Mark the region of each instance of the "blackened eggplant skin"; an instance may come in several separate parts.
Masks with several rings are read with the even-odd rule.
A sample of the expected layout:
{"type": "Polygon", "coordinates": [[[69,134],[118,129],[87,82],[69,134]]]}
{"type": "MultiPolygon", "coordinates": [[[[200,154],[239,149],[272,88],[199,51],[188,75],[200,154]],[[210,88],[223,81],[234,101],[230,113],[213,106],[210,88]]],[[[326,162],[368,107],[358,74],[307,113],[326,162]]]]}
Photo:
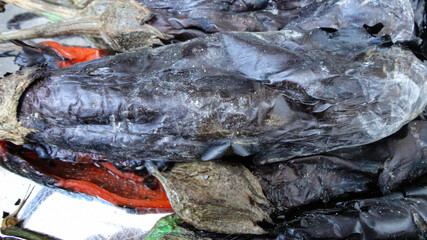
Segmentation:
{"type": "Polygon", "coordinates": [[[192,232],[197,236],[216,240],[225,239],[247,240],[250,239],[265,240],[312,239],[424,239],[427,233],[426,229],[427,217],[427,189],[425,186],[426,182],[424,177],[423,183],[407,188],[400,192],[381,197],[373,197],[342,202],[338,202],[334,204],[312,210],[302,210],[289,215],[286,219],[287,223],[284,223],[272,233],[259,235],[254,235],[222,234],[199,230],[188,224],[181,224],[180,227],[192,232]]]}
{"type": "Polygon", "coordinates": [[[421,39],[421,40],[420,44],[419,42],[417,48],[418,46],[419,55],[420,55],[425,59],[427,59],[427,8],[426,1],[424,0],[412,0],[412,5],[414,12],[414,23],[415,21],[414,34],[415,36],[421,39]]]}
{"type": "MultiPolygon", "coordinates": [[[[24,177],[30,179],[35,182],[51,187],[55,187],[55,183],[57,180],[52,177],[41,172],[32,166],[26,161],[21,157],[13,154],[7,151],[1,150],[1,155],[0,162],[0,166],[14,173],[24,177]]],[[[14,149],[15,145],[11,143],[7,143],[14,149]]]]}
{"type": "Polygon", "coordinates": [[[123,54],[73,66],[62,70],[46,71],[27,91],[21,99],[19,118],[21,125],[38,131],[28,134],[27,138],[33,141],[79,152],[97,153],[113,158],[131,158],[160,161],[185,161],[218,159],[230,152],[243,156],[253,155],[256,162],[261,163],[282,161],[296,156],[317,154],[339,148],[366,144],[388,136],[422,112],[426,104],[426,66],[408,51],[395,46],[387,47],[387,38],[375,38],[359,28],[349,28],[333,32],[318,30],[308,32],[286,31],[270,33],[222,33],[199,39],[135,53],[123,54]]]}
{"type": "Polygon", "coordinates": [[[0,34],[0,42],[7,42],[11,40],[23,40],[32,38],[51,37],[65,35],[85,35],[90,37],[99,48],[108,48],[115,51],[124,52],[136,51],[148,46],[156,46],[183,41],[219,32],[239,31],[253,32],[274,31],[293,28],[294,29],[312,30],[320,27],[331,28],[342,28],[352,26],[374,25],[381,22],[385,27],[380,34],[389,34],[393,41],[402,41],[411,39],[414,27],[413,23],[414,13],[410,1],[406,0],[306,0],[189,0],[163,0],[159,1],[145,0],[95,0],[82,2],[87,6],[81,9],[80,1],[71,3],[60,2],[59,5],[71,5],[70,8],[60,8],[56,5],[41,3],[39,11],[27,6],[21,2],[13,3],[41,15],[46,16],[40,9],[51,9],[49,15],[56,23],[51,23],[20,31],[16,31],[0,34]],[[56,22],[58,18],[64,20],[56,22]]]}
{"type": "Polygon", "coordinates": [[[361,26],[365,24],[374,25],[381,22],[385,26],[381,33],[390,35],[394,41],[410,40],[413,30],[413,18],[414,14],[409,1],[403,0],[380,1],[376,0],[326,0],[322,1],[308,0],[294,0],[290,1],[276,0],[271,1],[263,0],[177,0],[164,0],[160,1],[140,0],[151,11],[152,17],[147,23],[154,27],[172,40],[186,40],[217,32],[234,31],[254,32],[275,31],[290,28],[309,30],[321,27],[332,28],[344,28],[352,25],[361,26]]]}
{"type": "MultiPolygon", "coordinates": [[[[378,186],[383,194],[385,194],[402,187],[403,184],[407,184],[415,181],[421,176],[427,173],[427,151],[426,147],[427,141],[427,123],[426,119],[420,120],[425,115],[421,114],[419,119],[412,121],[394,134],[386,138],[374,143],[351,148],[345,148],[327,153],[330,156],[342,158],[359,165],[368,165],[374,168],[370,170],[374,172],[376,167],[379,173],[378,180],[378,186]]],[[[425,113],[426,109],[422,112],[425,113]]]]}
{"type": "Polygon", "coordinates": [[[377,174],[378,170],[382,164],[379,162],[369,162],[359,158],[359,162],[354,162],[337,157],[325,155],[316,155],[307,157],[292,159],[282,163],[275,163],[256,167],[252,171],[260,183],[264,193],[269,201],[276,207],[278,211],[286,211],[298,207],[307,205],[314,202],[328,202],[332,199],[339,197],[343,198],[349,195],[349,193],[366,193],[372,190],[377,181],[377,174]]]}
{"type": "Polygon", "coordinates": [[[387,142],[391,153],[391,157],[387,159],[384,165],[384,168],[379,177],[379,185],[383,193],[388,193],[400,186],[404,183],[408,183],[427,173],[427,121],[413,121],[407,125],[407,133],[402,139],[388,139],[387,142]]]}
{"type": "Polygon", "coordinates": [[[107,48],[119,52],[128,52],[135,51],[148,46],[156,46],[178,42],[203,36],[218,32],[239,31],[255,32],[274,31],[293,28],[294,29],[312,30],[320,27],[329,28],[344,28],[350,26],[374,25],[381,22],[385,27],[380,33],[390,35],[393,41],[399,41],[408,40],[412,38],[414,12],[408,0],[307,0],[168,0],[154,1],[150,0],[95,0],[91,1],[80,1],[58,2],[59,5],[70,5],[66,8],[58,8],[57,4],[41,3],[39,10],[27,6],[21,2],[13,3],[41,15],[46,16],[40,9],[50,9],[49,17],[55,22],[20,31],[16,31],[0,34],[0,42],[67,35],[78,35],[82,34],[90,37],[99,48],[107,48]],[[59,18],[63,21],[56,22],[59,18]]]}
{"type": "Polygon", "coordinates": [[[303,211],[297,214],[292,219],[288,219],[286,226],[279,230],[276,236],[267,235],[261,236],[238,236],[240,235],[219,236],[213,233],[207,233],[195,230],[196,233],[204,237],[212,237],[212,239],[223,239],[224,237],[236,239],[347,239],[422,239],[427,233],[425,226],[427,222],[427,190],[424,184],[424,187],[419,187],[407,188],[403,192],[391,194],[383,197],[375,197],[342,202],[337,203],[329,208],[325,208],[303,211]]]}
{"type": "Polygon", "coordinates": [[[351,148],[345,148],[320,155],[292,159],[285,162],[250,167],[252,172],[258,179],[268,200],[280,211],[288,210],[315,202],[327,202],[338,197],[343,198],[350,193],[356,193],[360,195],[373,194],[387,194],[400,188],[405,184],[411,184],[427,173],[427,151],[425,147],[427,143],[427,121],[414,120],[393,135],[374,143],[351,148]]]}
{"type": "Polygon", "coordinates": [[[296,218],[293,223],[289,224],[289,228],[304,232],[314,239],[386,239],[422,239],[427,233],[426,227],[427,219],[427,189],[424,184],[424,187],[412,188],[407,188],[404,192],[391,194],[383,197],[358,200],[349,201],[336,204],[335,208],[327,209],[318,209],[302,213],[301,216],[296,218]]]}

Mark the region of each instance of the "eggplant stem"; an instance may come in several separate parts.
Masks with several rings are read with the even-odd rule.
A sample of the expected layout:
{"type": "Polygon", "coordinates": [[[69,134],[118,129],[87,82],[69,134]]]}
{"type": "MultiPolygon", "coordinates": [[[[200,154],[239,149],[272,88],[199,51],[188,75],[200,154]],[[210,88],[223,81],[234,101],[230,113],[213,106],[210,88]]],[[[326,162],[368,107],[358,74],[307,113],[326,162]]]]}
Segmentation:
{"type": "Polygon", "coordinates": [[[74,19],[65,20],[60,22],[54,23],[49,23],[37,26],[32,28],[14,31],[3,33],[0,34],[0,44],[15,39],[19,40],[23,40],[35,38],[43,38],[54,37],[64,35],[88,35],[94,37],[99,37],[100,35],[101,24],[98,17],[81,17],[74,19]]]}
{"type": "Polygon", "coordinates": [[[30,191],[30,187],[28,187],[27,191],[23,199],[20,203],[17,209],[11,214],[4,218],[3,222],[2,223],[2,231],[4,226],[5,227],[6,227],[11,224],[14,223],[13,225],[17,225],[15,224],[22,221],[17,218],[17,215],[24,205],[30,196],[33,190],[34,190],[34,186],[33,186],[30,191]],[[16,219],[15,221],[11,221],[11,219],[16,219]],[[29,190],[29,194],[28,192],[29,190]]]}
{"type": "Polygon", "coordinates": [[[0,96],[2,96],[0,99],[0,139],[8,140],[16,144],[24,144],[25,136],[32,132],[37,130],[27,128],[23,126],[18,121],[18,107],[20,98],[24,92],[32,82],[36,79],[35,75],[38,69],[27,69],[29,70],[19,71],[14,74],[3,77],[0,82],[0,96]]]}
{"type": "Polygon", "coordinates": [[[23,207],[27,201],[31,194],[34,189],[34,185],[30,191],[30,187],[28,188],[24,198],[23,199],[16,210],[11,214],[5,217],[2,222],[1,233],[6,235],[32,240],[48,240],[57,239],[50,236],[40,233],[27,229],[20,227],[20,225],[23,221],[23,219],[19,219],[17,216],[19,212],[23,207]]]}
{"type": "Polygon", "coordinates": [[[78,16],[78,10],[66,7],[38,1],[30,0],[2,0],[3,2],[11,4],[21,8],[25,10],[47,18],[53,21],[60,21],[64,19],[70,19],[78,16]]]}

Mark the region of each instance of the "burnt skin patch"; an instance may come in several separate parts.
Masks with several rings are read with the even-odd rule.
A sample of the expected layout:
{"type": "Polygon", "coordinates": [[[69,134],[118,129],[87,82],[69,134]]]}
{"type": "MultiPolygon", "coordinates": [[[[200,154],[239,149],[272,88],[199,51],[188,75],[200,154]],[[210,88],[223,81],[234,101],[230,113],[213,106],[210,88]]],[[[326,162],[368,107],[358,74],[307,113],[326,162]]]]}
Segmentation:
{"type": "Polygon", "coordinates": [[[158,189],[158,182],[157,182],[155,177],[150,175],[146,177],[145,177],[143,181],[144,185],[150,189],[150,190],[154,190],[158,189]]]}

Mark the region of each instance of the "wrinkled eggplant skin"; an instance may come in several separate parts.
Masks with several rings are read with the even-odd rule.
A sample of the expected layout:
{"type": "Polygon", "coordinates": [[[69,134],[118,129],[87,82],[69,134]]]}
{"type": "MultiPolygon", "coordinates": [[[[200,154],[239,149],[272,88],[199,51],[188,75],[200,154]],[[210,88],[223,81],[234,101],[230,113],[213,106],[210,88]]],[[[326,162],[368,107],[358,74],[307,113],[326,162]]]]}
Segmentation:
{"type": "Polygon", "coordinates": [[[427,173],[427,121],[413,121],[408,126],[408,133],[403,139],[391,139],[387,141],[388,146],[391,151],[391,157],[385,162],[383,171],[379,177],[379,185],[383,193],[388,193],[392,190],[402,185],[402,183],[410,182],[427,173]]]}
{"type": "Polygon", "coordinates": [[[421,38],[421,43],[418,43],[419,50],[419,54],[423,56],[424,60],[427,59],[427,14],[426,16],[427,10],[427,6],[425,0],[412,0],[412,7],[414,11],[414,20],[415,24],[414,31],[414,36],[419,38],[420,40],[421,38]]]}
{"type": "MultiPolygon", "coordinates": [[[[289,223],[285,229],[278,232],[306,234],[306,239],[316,238],[327,239],[333,238],[370,239],[385,239],[394,238],[417,239],[427,234],[427,198],[426,177],[427,165],[426,148],[427,124],[426,120],[414,120],[393,135],[374,143],[357,147],[337,150],[326,156],[315,156],[291,160],[282,163],[278,163],[257,167],[253,172],[258,178],[267,198],[276,206],[295,203],[294,208],[288,208],[291,212],[298,208],[301,199],[310,200],[325,200],[317,194],[323,190],[323,194],[332,199],[337,197],[339,191],[352,192],[356,189],[365,187],[364,191],[369,190],[363,181],[377,182],[379,188],[376,193],[370,188],[369,197],[381,196],[380,189],[385,196],[369,199],[340,202],[329,208],[304,211],[294,214],[288,219],[289,223]],[[349,172],[351,164],[358,164],[354,169],[355,173],[349,172]],[[379,175],[375,174],[376,169],[381,170],[379,175]],[[332,162],[331,159],[340,159],[341,161],[332,162]],[[317,163],[313,159],[323,159],[317,163]],[[360,175],[365,177],[355,181],[360,175]],[[336,192],[326,191],[333,188],[336,192]],[[316,188],[312,186],[320,182],[316,188]],[[346,181],[351,187],[347,188],[346,181]],[[306,185],[310,188],[305,191],[306,185]],[[342,159],[336,156],[347,158],[342,159]],[[346,162],[347,166],[341,163],[346,162]]],[[[299,236],[294,235],[297,240],[299,236]]]]}
{"type": "MultiPolygon", "coordinates": [[[[16,39],[23,40],[31,38],[81,34],[90,36],[98,48],[106,48],[120,52],[131,52],[147,47],[155,47],[160,45],[174,43],[208,35],[213,33],[234,31],[245,32],[259,32],[283,30],[283,29],[310,30],[321,27],[332,28],[342,28],[353,26],[374,25],[381,22],[385,26],[381,34],[389,34],[393,41],[410,40],[414,29],[413,22],[414,13],[409,0],[390,0],[386,1],[376,0],[280,0],[167,0],[158,1],[146,0],[117,1],[100,0],[84,1],[85,9],[71,9],[83,7],[81,3],[59,3],[59,5],[73,5],[68,8],[62,9],[68,13],[60,12],[61,17],[50,14],[51,19],[66,18],[58,23],[39,26],[26,31],[4,33],[0,35],[0,41],[5,42],[16,39]]],[[[44,9],[50,9],[48,4],[44,9]]],[[[48,16],[41,12],[37,13],[48,16]]]]}
{"type": "Polygon", "coordinates": [[[414,35],[418,37],[423,38],[427,37],[426,34],[426,18],[426,9],[425,0],[412,0],[411,2],[414,13],[414,22],[415,24],[414,35]]]}
{"type": "Polygon", "coordinates": [[[193,231],[197,235],[214,239],[234,239],[238,240],[251,239],[267,240],[308,239],[424,239],[427,233],[427,198],[426,177],[420,183],[405,189],[401,192],[390,194],[383,197],[375,197],[335,203],[335,204],[311,210],[302,210],[296,213],[274,233],[259,235],[229,235],[203,231],[198,230],[191,226],[184,224],[181,226],[189,231],[193,231]]]}
{"type": "Polygon", "coordinates": [[[364,29],[350,28],[334,32],[319,30],[307,32],[287,31],[272,33],[222,33],[199,39],[135,53],[123,54],[73,66],[62,70],[48,71],[22,97],[18,117],[23,126],[38,130],[26,136],[33,141],[79,152],[97,153],[113,158],[125,158],[160,161],[186,161],[218,159],[231,152],[240,156],[254,156],[255,163],[264,163],[281,161],[298,156],[310,155],[333,150],[345,146],[355,146],[373,142],[390,135],[421,113],[426,104],[426,66],[409,52],[394,46],[386,47],[389,43],[386,38],[371,37],[364,29]]]}
{"type": "Polygon", "coordinates": [[[409,1],[383,1],[371,0],[367,1],[361,0],[345,0],[341,1],[329,0],[324,0],[320,1],[316,1],[299,14],[308,17],[302,18],[300,17],[286,26],[287,28],[298,27],[306,30],[311,29],[313,25],[317,27],[344,28],[352,25],[361,26],[365,24],[371,26],[381,22],[385,27],[381,30],[381,34],[389,34],[394,42],[399,41],[410,40],[413,30],[413,11],[409,1]]]}
{"type": "Polygon", "coordinates": [[[373,182],[376,182],[376,177],[379,166],[372,164],[368,164],[362,161],[354,162],[336,157],[324,155],[316,155],[308,157],[293,159],[285,162],[265,165],[256,168],[252,171],[258,179],[267,198],[279,211],[283,211],[315,202],[327,202],[332,198],[342,196],[347,193],[361,193],[369,191],[373,182]]]}
{"type": "MultiPolygon", "coordinates": [[[[373,171],[376,167],[379,172],[378,181],[378,185],[384,195],[385,194],[400,187],[405,183],[409,183],[413,181],[427,173],[427,151],[425,147],[427,143],[427,122],[425,118],[424,120],[414,120],[394,134],[386,138],[371,144],[364,145],[352,148],[345,148],[330,152],[327,154],[342,158],[355,163],[365,164],[369,164],[373,171]]],[[[423,114],[421,114],[419,119],[423,119],[423,114]]]]}
{"type": "MultiPolygon", "coordinates": [[[[24,147],[53,158],[75,161],[74,151],[104,154],[124,168],[132,162],[139,164],[145,160],[180,161],[212,160],[233,154],[267,165],[252,166],[251,171],[258,179],[267,200],[284,218],[273,218],[279,229],[265,235],[225,235],[200,231],[184,225],[198,235],[218,239],[276,239],[343,238],[360,239],[421,238],[427,235],[427,192],[425,187],[427,126],[425,121],[413,121],[398,132],[384,139],[417,116],[426,105],[426,65],[417,60],[408,50],[392,44],[388,38],[373,37],[361,29],[332,30],[350,25],[374,24],[386,20],[380,34],[389,33],[393,41],[410,39],[412,16],[408,8],[409,1],[268,1],[263,0],[219,1],[143,1],[152,11],[153,16],[148,22],[171,37],[170,42],[185,40],[223,31],[273,31],[285,28],[302,29],[277,33],[223,33],[175,45],[107,58],[62,70],[39,72],[37,81],[24,93],[19,108],[19,121],[26,127],[38,130],[26,136],[29,141],[52,146],[30,145],[24,147]],[[346,194],[356,193],[358,197],[371,190],[373,184],[380,188],[368,199],[349,200],[346,194]],[[405,183],[415,184],[419,181],[422,187],[395,192],[405,183]],[[313,202],[328,202],[324,209],[307,210],[313,202]],[[326,29],[308,31],[319,26],[326,29]]],[[[181,177],[168,188],[192,196],[185,191],[197,190],[209,194],[203,187],[208,172],[199,166],[186,172],[180,167],[199,163],[177,163],[170,171],[181,177]],[[190,175],[199,180],[188,181],[190,175]]],[[[0,163],[15,172],[47,185],[54,184],[51,180],[16,156],[5,151],[0,163]]],[[[423,38],[425,14],[415,8],[415,36],[423,38]]],[[[211,219],[199,223],[210,227],[201,228],[221,232],[216,228],[211,228],[211,219]]],[[[234,218],[230,217],[228,232],[235,233],[234,218]]],[[[213,167],[211,171],[229,167],[230,162],[222,162],[219,167],[213,167]]],[[[191,223],[199,207],[186,220],[191,223]]],[[[423,5],[425,1],[412,1],[413,6],[423,5]]],[[[208,203],[196,193],[193,198],[208,203]]],[[[235,178],[237,170],[226,171],[235,178]]],[[[184,200],[180,202],[194,206],[193,202],[184,200]]],[[[420,118],[426,120],[425,108],[420,118]]],[[[201,163],[212,166],[216,161],[201,163]]],[[[236,181],[231,190],[242,182],[236,181]]],[[[230,210],[235,205],[225,204],[230,210]]],[[[239,191],[227,190],[227,194],[239,191]]],[[[276,216],[269,212],[265,216],[276,216]]]]}
{"type": "Polygon", "coordinates": [[[396,193],[388,195],[384,197],[368,199],[350,201],[337,204],[335,208],[329,209],[319,209],[305,212],[293,223],[288,226],[290,227],[305,232],[312,238],[333,239],[331,238],[372,239],[420,239],[427,234],[426,224],[427,222],[427,187],[408,190],[403,193],[396,193]]]}
{"type": "MultiPolygon", "coordinates": [[[[9,170],[14,173],[32,180],[36,182],[47,186],[54,187],[57,180],[52,177],[41,172],[36,169],[30,165],[22,158],[16,155],[10,153],[6,151],[2,151],[0,155],[1,156],[0,161],[0,166],[9,170]]],[[[9,143],[10,149],[14,149],[16,147],[13,143],[9,143]]]]}
{"type": "Polygon", "coordinates": [[[267,198],[280,212],[315,202],[326,202],[339,197],[343,198],[347,193],[357,193],[365,195],[369,192],[379,194],[387,194],[405,184],[411,183],[427,173],[427,130],[427,121],[416,120],[411,122],[396,133],[386,138],[374,143],[357,147],[340,149],[326,154],[293,159],[283,162],[254,167],[250,167],[253,173],[258,179],[267,198]]]}
{"type": "Polygon", "coordinates": [[[217,32],[234,31],[257,32],[274,31],[292,28],[310,30],[321,27],[338,28],[344,28],[352,25],[361,26],[365,24],[372,25],[382,22],[385,26],[381,33],[390,35],[394,41],[410,40],[413,29],[413,20],[414,14],[409,1],[403,0],[382,1],[374,0],[325,0],[321,1],[309,0],[286,1],[282,0],[243,0],[239,1],[229,0],[205,0],[191,1],[187,0],[171,1],[161,1],[139,0],[151,10],[152,18],[147,22],[172,40],[186,40],[217,32]]]}

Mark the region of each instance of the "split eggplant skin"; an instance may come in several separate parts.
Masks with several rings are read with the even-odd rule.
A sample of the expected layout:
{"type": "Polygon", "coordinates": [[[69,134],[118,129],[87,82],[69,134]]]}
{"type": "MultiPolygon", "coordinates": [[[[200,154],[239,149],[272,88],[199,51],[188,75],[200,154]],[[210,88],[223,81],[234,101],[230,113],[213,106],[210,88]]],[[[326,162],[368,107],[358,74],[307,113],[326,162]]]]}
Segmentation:
{"type": "Polygon", "coordinates": [[[318,30],[308,32],[286,31],[271,33],[222,33],[199,39],[135,53],[123,54],[76,65],[65,69],[41,72],[40,76],[21,98],[19,121],[25,127],[38,130],[26,136],[32,141],[80,152],[98,153],[113,158],[119,158],[166,161],[185,161],[218,159],[231,152],[240,156],[253,156],[257,163],[278,162],[298,156],[311,155],[339,148],[366,144],[390,135],[421,113],[427,102],[426,66],[409,52],[395,46],[387,47],[387,38],[374,38],[360,28],[349,28],[333,32],[318,30]]]}

